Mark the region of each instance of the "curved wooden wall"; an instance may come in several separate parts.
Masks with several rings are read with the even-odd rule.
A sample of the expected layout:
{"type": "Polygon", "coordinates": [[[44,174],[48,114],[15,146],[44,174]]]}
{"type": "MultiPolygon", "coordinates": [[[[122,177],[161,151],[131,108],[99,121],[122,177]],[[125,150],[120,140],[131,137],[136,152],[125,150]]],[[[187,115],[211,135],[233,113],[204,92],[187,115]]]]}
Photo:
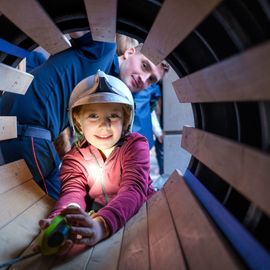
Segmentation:
{"type": "MultiPolygon", "coordinates": [[[[176,171],[170,178],[164,189],[154,196],[126,226],[108,240],[80,254],[74,259],[63,262],[58,258],[53,257],[45,258],[37,257],[19,264],[10,269],[137,269],[226,269],[242,269],[243,263],[232,251],[222,234],[218,231],[185,184],[180,173],[176,171]]],[[[270,48],[268,40],[231,57],[187,75],[174,82],[173,85],[180,102],[189,102],[193,104],[249,101],[266,102],[270,99],[270,82],[268,73],[270,69],[270,48]]],[[[185,127],[181,144],[195,159],[218,175],[231,187],[237,191],[268,218],[270,214],[270,204],[269,197],[270,185],[269,176],[270,158],[269,153],[207,131],[199,126],[195,128],[185,127]]],[[[29,253],[32,240],[38,231],[37,221],[47,213],[53,202],[36,186],[23,160],[0,166],[1,183],[0,188],[0,204],[6,211],[1,211],[0,228],[0,261],[12,258],[24,252],[29,253]]],[[[148,34],[143,47],[143,53],[156,63],[168,57],[200,23],[223,2],[219,0],[196,1],[190,0],[166,0],[162,4],[148,34]]],[[[2,0],[0,4],[1,13],[36,43],[52,54],[56,53],[70,46],[64,35],[38,1],[2,0]]],[[[113,40],[117,29],[117,0],[103,1],[84,0],[84,6],[89,22],[89,26],[94,34],[96,40],[113,40]]],[[[6,64],[0,64],[1,90],[24,94],[33,79],[30,74],[24,73],[6,64]]],[[[1,116],[0,121],[0,140],[16,137],[16,118],[1,116]]]]}

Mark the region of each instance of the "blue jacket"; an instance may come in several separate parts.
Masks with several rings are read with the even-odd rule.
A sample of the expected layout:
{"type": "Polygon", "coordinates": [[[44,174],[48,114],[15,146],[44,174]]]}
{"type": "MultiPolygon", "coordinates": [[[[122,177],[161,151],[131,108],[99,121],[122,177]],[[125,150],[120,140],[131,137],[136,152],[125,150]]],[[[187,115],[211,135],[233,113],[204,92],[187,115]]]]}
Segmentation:
{"type": "Polygon", "coordinates": [[[133,131],[141,134],[147,138],[149,145],[150,150],[153,147],[154,143],[152,127],[151,113],[153,109],[161,95],[160,88],[161,87],[157,84],[153,84],[144,90],[133,94],[135,105],[135,114],[133,127],[133,131]]]}
{"type": "Polygon", "coordinates": [[[106,73],[111,73],[112,64],[116,53],[116,47],[115,43],[109,43],[93,41],[90,32],[78,39],[72,41],[74,45],[68,49],[50,57],[45,64],[38,67],[31,72],[35,76],[25,95],[20,95],[12,93],[5,93],[2,97],[2,105],[0,109],[0,115],[13,116],[17,116],[17,120],[19,124],[24,124],[41,127],[50,130],[52,135],[52,140],[56,139],[62,130],[68,126],[68,115],[67,111],[70,94],[76,84],[86,77],[96,73],[98,69],[102,70],[106,73]]]}
{"type": "Polygon", "coordinates": [[[41,65],[47,61],[47,56],[42,52],[36,51],[32,51],[26,58],[26,72],[30,72],[35,68],[41,65]]]}

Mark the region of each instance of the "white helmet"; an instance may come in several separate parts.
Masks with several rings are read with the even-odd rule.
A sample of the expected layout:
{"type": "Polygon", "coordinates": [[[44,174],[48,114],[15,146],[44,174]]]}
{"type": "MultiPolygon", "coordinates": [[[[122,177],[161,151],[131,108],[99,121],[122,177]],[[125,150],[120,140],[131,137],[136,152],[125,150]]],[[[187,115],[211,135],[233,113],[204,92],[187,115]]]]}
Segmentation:
{"type": "Polygon", "coordinates": [[[134,101],[131,92],[127,86],[119,79],[115,77],[106,74],[102,71],[98,70],[97,74],[88,77],[79,82],[74,89],[71,94],[69,102],[69,118],[70,124],[75,132],[75,129],[72,117],[72,111],[75,107],[88,104],[95,103],[119,103],[124,104],[129,106],[130,110],[130,114],[128,117],[127,123],[124,125],[128,127],[126,131],[131,131],[132,126],[134,118],[134,101]]]}

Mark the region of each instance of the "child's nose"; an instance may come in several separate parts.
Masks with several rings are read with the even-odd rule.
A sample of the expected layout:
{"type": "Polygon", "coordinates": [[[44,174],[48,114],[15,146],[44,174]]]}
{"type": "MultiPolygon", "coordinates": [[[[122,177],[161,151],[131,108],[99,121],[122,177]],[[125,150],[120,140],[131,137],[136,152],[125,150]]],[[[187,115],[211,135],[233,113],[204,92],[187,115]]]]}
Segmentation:
{"type": "Polygon", "coordinates": [[[100,126],[102,126],[109,127],[111,124],[111,120],[109,118],[105,117],[103,118],[102,118],[100,122],[100,126]]]}

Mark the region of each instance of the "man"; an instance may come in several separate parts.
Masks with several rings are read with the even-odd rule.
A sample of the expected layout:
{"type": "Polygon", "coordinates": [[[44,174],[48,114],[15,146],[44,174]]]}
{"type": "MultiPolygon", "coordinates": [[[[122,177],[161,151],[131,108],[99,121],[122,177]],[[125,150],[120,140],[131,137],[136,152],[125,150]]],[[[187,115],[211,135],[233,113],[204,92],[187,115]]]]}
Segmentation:
{"type": "Polygon", "coordinates": [[[115,76],[119,76],[121,80],[125,82],[132,92],[139,91],[146,88],[152,83],[159,81],[164,75],[167,69],[165,64],[154,65],[150,60],[140,53],[141,45],[137,49],[133,48],[128,49],[123,56],[117,57],[115,43],[109,43],[93,41],[90,32],[78,32],[72,34],[72,47],[49,58],[47,62],[41,66],[33,70],[34,79],[27,92],[24,96],[11,93],[5,93],[2,97],[2,105],[0,109],[0,115],[13,115],[17,116],[18,128],[18,138],[10,140],[1,141],[0,144],[5,162],[8,163],[23,158],[26,162],[32,173],[34,179],[52,198],[57,199],[59,195],[60,185],[58,175],[60,163],[59,157],[52,143],[68,125],[68,115],[67,111],[70,94],[74,87],[83,79],[88,76],[95,74],[98,69],[115,76]]]}

